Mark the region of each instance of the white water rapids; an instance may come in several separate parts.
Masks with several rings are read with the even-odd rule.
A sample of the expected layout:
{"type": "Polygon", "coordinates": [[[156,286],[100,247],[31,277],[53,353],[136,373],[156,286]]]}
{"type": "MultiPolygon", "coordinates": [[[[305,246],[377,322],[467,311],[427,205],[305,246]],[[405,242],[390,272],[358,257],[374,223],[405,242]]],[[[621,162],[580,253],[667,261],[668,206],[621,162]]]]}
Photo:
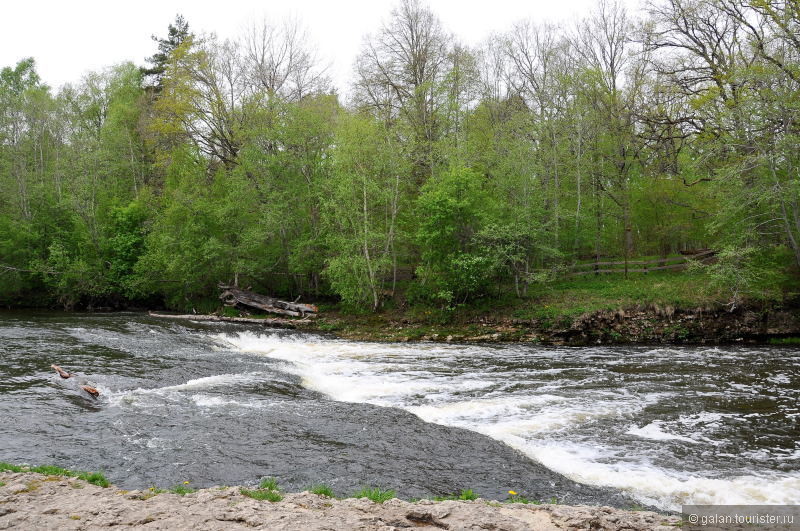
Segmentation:
{"type": "Polygon", "coordinates": [[[314,336],[243,332],[216,334],[211,337],[223,347],[285,361],[285,370],[301,377],[304,386],[337,400],[403,408],[426,421],[473,430],[504,442],[551,469],[581,483],[619,488],[642,502],[675,511],[682,504],[800,504],[800,446],[797,440],[799,358],[797,350],[681,348],[626,349],[607,347],[573,349],[526,346],[493,347],[438,344],[389,344],[337,341],[314,336]]]}

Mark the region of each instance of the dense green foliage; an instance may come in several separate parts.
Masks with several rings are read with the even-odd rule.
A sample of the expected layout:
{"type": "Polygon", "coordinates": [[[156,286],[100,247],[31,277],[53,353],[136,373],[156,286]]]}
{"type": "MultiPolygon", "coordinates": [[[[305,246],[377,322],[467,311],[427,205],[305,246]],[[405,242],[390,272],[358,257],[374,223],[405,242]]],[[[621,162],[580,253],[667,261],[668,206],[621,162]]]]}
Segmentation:
{"type": "Polygon", "coordinates": [[[666,257],[685,249],[719,249],[718,261],[695,270],[733,305],[800,265],[800,43],[800,12],[796,3],[767,0],[661,0],[635,21],[618,5],[604,0],[573,29],[521,23],[477,49],[467,49],[446,33],[433,12],[415,0],[402,0],[377,32],[367,37],[355,67],[349,102],[341,102],[296,24],[252,26],[239,41],[193,34],[184,18],[177,18],[145,68],[125,62],[54,91],[39,78],[32,58],[0,70],[0,303],[81,306],[165,305],[177,309],[212,309],[220,281],[280,296],[338,300],[353,310],[374,310],[411,303],[446,311],[481,300],[531,296],[578,262],[666,257]]]}

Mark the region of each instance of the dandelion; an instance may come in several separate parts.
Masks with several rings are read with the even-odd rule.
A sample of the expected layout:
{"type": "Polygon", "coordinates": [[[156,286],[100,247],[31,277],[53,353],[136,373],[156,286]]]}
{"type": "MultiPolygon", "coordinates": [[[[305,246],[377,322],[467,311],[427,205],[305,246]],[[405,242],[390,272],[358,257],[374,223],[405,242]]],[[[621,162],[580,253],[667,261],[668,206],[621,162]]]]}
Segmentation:
{"type": "Polygon", "coordinates": [[[187,481],[184,481],[183,484],[185,485],[187,485],[191,482],[187,481]]]}
{"type": "Polygon", "coordinates": [[[152,491],[156,490],[155,489],[154,485],[153,487],[152,485],[149,490],[152,491]]]}
{"type": "Polygon", "coordinates": [[[513,491],[514,490],[509,490],[508,493],[513,496],[517,495],[517,492],[513,491]]]}

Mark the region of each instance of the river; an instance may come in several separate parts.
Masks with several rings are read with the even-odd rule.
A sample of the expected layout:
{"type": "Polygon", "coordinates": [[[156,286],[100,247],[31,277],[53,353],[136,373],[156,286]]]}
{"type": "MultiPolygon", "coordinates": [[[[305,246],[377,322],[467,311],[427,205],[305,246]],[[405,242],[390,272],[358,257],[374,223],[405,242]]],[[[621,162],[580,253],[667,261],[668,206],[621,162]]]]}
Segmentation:
{"type": "Polygon", "coordinates": [[[314,483],[326,483],[342,494],[369,485],[395,488],[404,496],[425,496],[472,488],[486,497],[502,497],[512,488],[532,498],[572,503],[642,504],[675,511],[682,503],[753,504],[800,504],[800,349],[787,347],[547,347],[528,345],[393,344],[343,341],[321,335],[237,325],[172,322],[137,314],[4,313],[0,314],[0,460],[104,471],[111,481],[127,488],[174,485],[186,480],[196,486],[253,483],[261,476],[274,476],[289,489],[302,489],[314,483]],[[79,375],[63,381],[49,367],[54,362],[79,375]],[[77,387],[84,382],[100,389],[100,399],[91,398],[77,387]]]}

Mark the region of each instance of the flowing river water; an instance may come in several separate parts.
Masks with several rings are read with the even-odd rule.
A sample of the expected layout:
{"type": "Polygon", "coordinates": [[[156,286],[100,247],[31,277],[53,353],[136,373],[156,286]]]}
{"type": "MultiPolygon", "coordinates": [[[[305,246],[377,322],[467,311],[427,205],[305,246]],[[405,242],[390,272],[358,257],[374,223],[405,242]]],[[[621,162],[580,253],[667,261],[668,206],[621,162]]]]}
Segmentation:
{"type": "Polygon", "coordinates": [[[644,504],[675,511],[682,503],[753,504],[800,504],[800,349],[784,347],[599,347],[566,348],[519,345],[394,344],[342,341],[321,335],[237,325],[172,322],[138,314],[1,313],[0,330],[0,460],[104,471],[111,481],[128,488],[173,485],[188,479],[196,486],[254,483],[261,476],[276,476],[285,487],[297,489],[324,482],[343,494],[368,484],[395,488],[405,496],[425,496],[472,488],[484,496],[501,498],[512,489],[546,502],[552,496],[566,503],[644,504]],[[54,362],[79,375],[63,381],[49,367],[54,362]],[[100,399],[92,399],[77,387],[85,382],[101,390],[100,399]]]}

